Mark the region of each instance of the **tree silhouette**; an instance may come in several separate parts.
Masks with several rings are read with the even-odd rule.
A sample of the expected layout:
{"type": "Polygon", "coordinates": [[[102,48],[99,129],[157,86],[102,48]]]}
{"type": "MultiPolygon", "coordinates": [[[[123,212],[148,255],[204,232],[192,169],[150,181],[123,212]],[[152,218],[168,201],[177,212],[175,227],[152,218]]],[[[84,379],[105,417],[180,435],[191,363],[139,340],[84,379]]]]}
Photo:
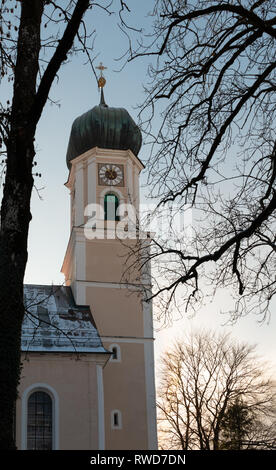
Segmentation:
{"type": "MultiPolygon", "coordinates": [[[[34,167],[36,129],[45,107],[52,86],[62,65],[75,53],[84,52],[93,69],[93,65],[90,55],[92,48],[91,40],[93,35],[92,25],[85,24],[85,15],[90,9],[100,8],[109,13],[110,2],[97,3],[92,0],[55,1],[49,0],[15,0],[11,1],[1,0],[0,5],[0,72],[2,79],[6,79],[13,84],[12,102],[2,103],[0,110],[0,137],[1,151],[5,173],[4,178],[4,188],[1,206],[0,250],[0,388],[1,392],[0,409],[0,449],[14,449],[13,430],[13,413],[20,376],[20,354],[21,326],[24,315],[23,292],[23,281],[28,254],[27,247],[29,224],[31,220],[30,199],[34,184],[33,165],[34,167]]],[[[120,17],[126,8],[125,2],[119,1],[119,11],[120,17]]]]}
{"type": "Polygon", "coordinates": [[[153,241],[151,258],[157,273],[153,296],[168,309],[168,304],[181,296],[187,308],[196,306],[204,296],[206,283],[214,293],[217,288],[231,288],[236,298],[236,305],[231,312],[233,321],[245,313],[254,312],[264,318],[269,315],[271,302],[275,292],[275,220],[276,198],[275,186],[276,170],[275,107],[275,69],[276,10],[274,0],[225,0],[221,1],[205,0],[157,0],[153,13],[155,20],[153,29],[147,37],[143,37],[136,48],[132,39],[129,60],[145,57],[152,60],[148,70],[149,80],[145,87],[146,97],[139,113],[151,152],[147,166],[149,170],[148,187],[161,213],[170,208],[170,226],[177,232],[173,240],[166,228],[161,236],[153,241]],[[188,240],[177,228],[175,219],[180,212],[184,214],[188,204],[193,207],[193,235],[188,240]]]}
{"type": "Polygon", "coordinates": [[[258,443],[270,445],[275,444],[275,385],[271,379],[267,378],[266,369],[264,363],[256,357],[255,348],[247,344],[238,344],[228,335],[215,333],[211,331],[198,331],[178,341],[163,354],[161,366],[160,383],[157,393],[157,404],[159,411],[159,435],[161,447],[167,449],[200,450],[240,449],[258,443]],[[260,433],[261,426],[266,432],[260,433]]]}

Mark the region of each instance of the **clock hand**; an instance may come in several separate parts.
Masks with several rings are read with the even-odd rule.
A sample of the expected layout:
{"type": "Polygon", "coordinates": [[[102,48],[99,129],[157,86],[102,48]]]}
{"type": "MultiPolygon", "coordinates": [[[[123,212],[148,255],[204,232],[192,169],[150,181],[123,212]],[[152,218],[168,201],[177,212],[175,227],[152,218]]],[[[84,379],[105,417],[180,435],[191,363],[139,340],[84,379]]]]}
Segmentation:
{"type": "Polygon", "coordinates": [[[116,171],[111,169],[109,173],[110,176],[108,176],[112,179],[114,179],[118,176],[117,175],[116,171]]]}

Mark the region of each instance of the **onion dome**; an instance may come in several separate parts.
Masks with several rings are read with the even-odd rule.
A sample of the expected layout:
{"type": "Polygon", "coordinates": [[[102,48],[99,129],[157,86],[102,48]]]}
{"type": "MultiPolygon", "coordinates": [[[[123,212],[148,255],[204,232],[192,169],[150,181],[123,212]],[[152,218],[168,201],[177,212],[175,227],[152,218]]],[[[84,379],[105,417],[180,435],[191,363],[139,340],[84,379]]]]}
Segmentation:
{"type": "Polygon", "coordinates": [[[142,141],[141,131],[129,114],[126,109],[120,108],[108,107],[105,102],[103,92],[103,87],[105,83],[105,79],[101,76],[98,83],[101,90],[101,97],[100,104],[75,119],[72,126],[66,157],[68,168],[70,168],[70,163],[73,159],[94,147],[118,150],[131,150],[136,157],[141,147],[142,141]]]}

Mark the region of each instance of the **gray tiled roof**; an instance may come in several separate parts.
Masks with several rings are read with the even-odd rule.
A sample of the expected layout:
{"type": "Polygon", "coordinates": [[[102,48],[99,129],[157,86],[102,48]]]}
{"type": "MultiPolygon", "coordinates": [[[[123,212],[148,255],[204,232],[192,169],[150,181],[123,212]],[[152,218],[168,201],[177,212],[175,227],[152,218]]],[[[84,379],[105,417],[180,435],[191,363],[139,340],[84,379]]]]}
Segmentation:
{"type": "Polygon", "coordinates": [[[92,353],[107,352],[104,348],[101,341],[89,307],[87,306],[77,306],[74,301],[71,288],[66,286],[44,285],[35,285],[29,284],[24,286],[25,315],[22,327],[21,344],[22,351],[61,352],[81,352],[92,353]]]}

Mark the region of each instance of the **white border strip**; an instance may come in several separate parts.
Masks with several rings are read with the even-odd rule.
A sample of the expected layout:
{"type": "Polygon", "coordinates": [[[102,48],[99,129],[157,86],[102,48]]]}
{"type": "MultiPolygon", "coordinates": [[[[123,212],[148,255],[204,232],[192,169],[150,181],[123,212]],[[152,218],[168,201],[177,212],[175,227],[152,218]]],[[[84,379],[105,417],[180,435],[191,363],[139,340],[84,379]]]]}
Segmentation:
{"type": "Polygon", "coordinates": [[[145,364],[145,373],[146,391],[147,413],[148,442],[148,450],[158,450],[156,416],[156,401],[155,388],[154,365],[154,355],[153,344],[148,342],[144,344],[145,364]]]}
{"type": "Polygon", "coordinates": [[[105,431],[104,418],[105,420],[104,413],[104,396],[103,381],[102,366],[97,364],[97,381],[98,403],[98,449],[100,450],[104,450],[105,448],[105,431]]]}

